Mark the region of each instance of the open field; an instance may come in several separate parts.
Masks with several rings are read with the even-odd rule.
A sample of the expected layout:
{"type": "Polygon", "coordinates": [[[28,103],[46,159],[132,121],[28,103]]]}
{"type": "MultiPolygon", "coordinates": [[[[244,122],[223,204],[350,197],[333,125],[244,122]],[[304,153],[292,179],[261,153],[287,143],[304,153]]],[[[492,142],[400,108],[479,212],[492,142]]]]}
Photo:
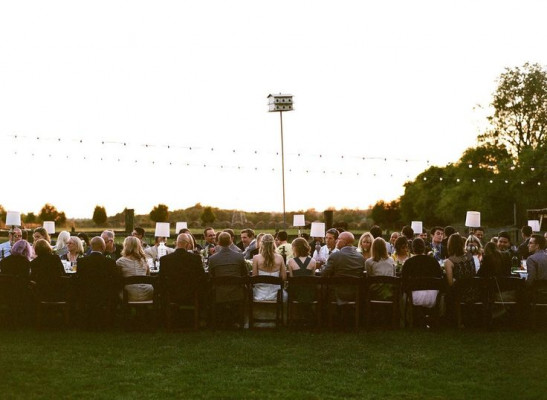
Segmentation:
{"type": "Polygon", "coordinates": [[[91,333],[76,331],[13,331],[1,330],[0,335],[0,391],[3,399],[41,399],[64,398],[102,399],[125,398],[253,398],[316,399],[368,398],[415,399],[506,399],[545,398],[547,383],[545,378],[546,332],[514,331],[493,332],[471,331],[375,331],[367,333],[313,333],[282,330],[278,332],[270,331],[167,333],[127,333],[123,332],[91,333]]]}

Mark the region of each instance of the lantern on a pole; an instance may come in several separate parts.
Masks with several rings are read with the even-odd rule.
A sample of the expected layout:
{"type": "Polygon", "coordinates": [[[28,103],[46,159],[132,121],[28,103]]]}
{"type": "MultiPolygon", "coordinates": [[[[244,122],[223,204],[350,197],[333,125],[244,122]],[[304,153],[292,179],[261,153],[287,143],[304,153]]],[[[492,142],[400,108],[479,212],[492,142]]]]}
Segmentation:
{"type": "Polygon", "coordinates": [[[282,182],[283,204],[283,223],[284,229],[286,226],[286,221],[285,198],[285,185],[284,162],[284,149],[283,130],[283,126],[282,113],[288,111],[293,111],[293,104],[292,95],[288,94],[281,94],[271,94],[267,96],[268,100],[269,112],[279,112],[280,117],[281,137],[281,150],[282,172],[282,182]]]}

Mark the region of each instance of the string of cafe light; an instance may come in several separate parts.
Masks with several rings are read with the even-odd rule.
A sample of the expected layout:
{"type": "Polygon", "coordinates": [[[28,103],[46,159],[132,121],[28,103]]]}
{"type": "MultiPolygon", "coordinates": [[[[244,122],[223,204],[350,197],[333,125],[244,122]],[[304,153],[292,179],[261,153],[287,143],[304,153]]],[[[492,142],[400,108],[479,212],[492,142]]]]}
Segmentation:
{"type": "MultiPolygon", "coordinates": [[[[250,154],[234,148],[228,149],[218,149],[214,147],[185,146],[170,144],[133,143],[128,141],[90,140],[85,139],[53,137],[49,136],[27,136],[18,134],[6,135],[12,138],[16,145],[20,139],[33,139],[37,142],[44,141],[55,143],[67,142],[72,144],[85,146],[92,144],[103,146],[117,145],[128,150],[132,147],[141,147],[146,149],[155,148],[169,150],[182,149],[192,152],[197,156],[200,151],[221,153],[224,152],[239,157],[247,157],[250,155],[258,157],[262,157],[266,155],[278,157],[280,152],[264,152],[257,150],[252,150],[250,154]]],[[[425,167],[430,167],[430,160],[403,159],[403,158],[374,157],[351,155],[346,155],[304,154],[300,152],[287,153],[287,158],[294,158],[298,159],[302,158],[321,159],[325,161],[334,159],[345,160],[356,160],[382,162],[383,160],[385,166],[393,162],[409,164],[423,162],[425,167]]],[[[512,165],[509,169],[514,170],[518,168],[524,168],[534,172],[539,166],[527,166],[522,164],[512,165]]],[[[469,168],[493,170],[498,166],[494,165],[478,166],[468,164],[469,168]]],[[[226,165],[220,164],[216,166],[222,169],[242,169],[243,167],[236,165],[226,165]]],[[[358,172],[349,172],[341,168],[336,174],[342,175],[344,174],[363,175],[358,172]]],[[[176,164],[176,162],[170,161],[163,163],[171,166],[176,164]]],[[[150,165],[156,165],[161,163],[155,161],[150,161],[150,165]]],[[[265,168],[253,167],[252,170],[263,170],[265,168]]],[[[318,169],[323,175],[327,172],[323,169],[318,169]]],[[[133,161],[135,164],[139,163],[138,159],[133,161]]],[[[410,179],[410,175],[407,174],[405,178],[410,179]]],[[[308,167],[305,172],[311,172],[308,167]]],[[[192,165],[188,164],[187,166],[195,166],[200,164],[192,165]]],[[[271,171],[277,171],[273,167],[271,171]]],[[[121,162],[120,156],[117,161],[121,162]]],[[[69,159],[68,154],[65,158],[69,159]]],[[[82,157],[85,161],[86,156],[82,157]]],[[[390,177],[394,176],[391,172],[390,177]]],[[[203,167],[207,167],[206,163],[203,167]]],[[[450,163],[447,165],[454,165],[450,163]]]]}
{"type": "MultiPolygon", "coordinates": [[[[247,172],[275,172],[280,169],[274,167],[234,165],[223,163],[206,163],[190,162],[170,161],[166,160],[158,161],[154,160],[150,161],[146,161],[135,159],[128,159],[121,157],[112,157],[83,155],[73,156],[66,154],[58,154],[51,152],[43,155],[34,153],[24,154],[16,151],[12,153],[16,156],[29,156],[34,159],[42,158],[52,160],[52,159],[72,161],[97,162],[110,162],[131,165],[137,165],[153,167],[158,166],[179,167],[202,168],[222,170],[235,170],[247,172]]],[[[349,176],[378,178],[382,177],[410,179],[410,175],[403,176],[392,173],[387,173],[383,174],[378,172],[364,173],[359,171],[335,170],[308,168],[288,168],[287,172],[296,174],[299,173],[323,175],[349,176]]]]}
{"type": "MultiPolygon", "coordinates": [[[[92,144],[104,146],[111,145],[116,145],[125,148],[131,147],[156,148],[170,150],[185,150],[195,152],[208,152],[212,153],[221,151],[245,156],[250,154],[236,148],[226,149],[220,149],[213,146],[209,147],[186,145],[170,144],[136,143],[128,141],[122,141],[98,139],[98,140],[78,138],[66,138],[45,136],[41,135],[33,136],[17,134],[7,135],[16,141],[20,139],[29,139],[37,142],[44,141],[55,143],[62,143],[66,142],[83,145],[92,144]]],[[[335,155],[320,153],[286,152],[286,156],[301,158],[335,160],[350,160],[373,161],[395,162],[414,163],[423,163],[429,166],[432,161],[412,158],[400,158],[396,157],[392,158],[383,156],[372,156],[345,154],[335,155]]],[[[251,151],[254,156],[264,155],[280,156],[279,151],[270,152],[256,149],[251,151]]]]}
{"type": "Polygon", "coordinates": [[[485,183],[489,184],[500,183],[507,184],[515,182],[522,184],[520,185],[531,184],[542,187],[542,181],[538,180],[534,180],[510,179],[495,177],[497,178],[478,178],[474,177],[460,178],[449,177],[451,178],[441,177],[430,177],[424,176],[421,180],[425,182],[428,181],[437,181],[447,183],[455,183],[457,184],[466,182],[475,183],[485,183]]]}

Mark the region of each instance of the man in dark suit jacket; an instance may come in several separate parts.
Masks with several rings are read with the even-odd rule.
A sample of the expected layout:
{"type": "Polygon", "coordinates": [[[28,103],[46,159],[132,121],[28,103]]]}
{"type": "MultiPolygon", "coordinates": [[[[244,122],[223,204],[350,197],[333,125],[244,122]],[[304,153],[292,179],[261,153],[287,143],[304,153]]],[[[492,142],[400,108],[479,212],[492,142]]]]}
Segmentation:
{"type": "MultiPolygon", "coordinates": [[[[248,275],[248,269],[245,260],[244,255],[240,252],[235,251],[230,248],[233,244],[231,235],[227,232],[222,232],[218,239],[220,247],[218,251],[209,258],[209,274],[213,277],[227,276],[244,277],[248,275]]],[[[244,311],[238,307],[244,298],[244,294],[241,287],[233,286],[220,286],[214,290],[215,298],[211,299],[217,306],[222,308],[222,312],[216,313],[223,316],[223,324],[231,324],[235,323],[244,311]]]]}
{"type": "Polygon", "coordinates": [[[113,308],[116,297],[116,265],[114,260],[104,256],[105,247],[105,241],[98,236],[91,239],[90,244],[91,252],[88,257],[78,258],[76,276],[78,284],[80,305],[82,310],[84,321],[89,328],[95,328],[100,326],[101,322],[101,311],[105,306],[113,308]]]}
{"type": "MultiPolygon", "coordinates": [[[[231,250],[232,240],[230,234],[226,232],[222,232],[219,236],[219,240],[220,250],[209,258],[209,272],[211,277],[222,276],[232,276],[243,277],[248,275],[248,269],[244,257],[242,253],[231,250]]],[[[226,287],[221,287],[217,292],[215,301],[218,303],[234,301],[240,301],[241,299],[242,292],[236,288],[226,287]]]]}
{"type": "Polygon", "coordinates": [[[194,291],[197,289],[202,303],[204,299],[204,293],[206,276],[200,256],[189,252],[192,248],[192,239],[188,234],[184,233],[178,235],[176,243],[176,250],[172,253],[166,255],[160,258],[160,265],[159,278],[162,290],[169,297],[171,302],[186,303],[191,303],[194,291]]]}
{"type": "MultiPolygon", "coordinates": [[[[356,249],[353,245],[355,239],[352,232],[341,232],[337,240],[336,247],[340,249],[340,251],[332,253],[329,257],[321,276],[329,277],[332,276],[351,276],[360,277],[364,271],[365,263],[365,259],[356,249]]],[[[351,300],[354,296],[354,291],[347,288],[340,288],[337,292],[338,298],[342,300],[351,300]]]]}

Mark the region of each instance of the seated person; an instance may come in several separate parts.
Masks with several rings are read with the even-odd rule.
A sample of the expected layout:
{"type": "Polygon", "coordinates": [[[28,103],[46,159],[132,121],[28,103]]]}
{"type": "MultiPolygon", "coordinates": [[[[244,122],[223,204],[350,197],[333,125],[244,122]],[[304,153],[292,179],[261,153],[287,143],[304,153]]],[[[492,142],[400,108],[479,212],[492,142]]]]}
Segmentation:
{"type": "MultiPolygon", "coordinates": [[[[372,256],[366,260],[365,265],[367,276],[395,276],[395,264],[393,259],[388,256],[386,243],[383,238],[379,237],[374,239],[372,246],[372,256]]],[[[387,300],[392,298],[393,294],[389,285],[377,284],[372,284],[369,289],[372,293],[372,298],[378,300],[387,300]]]]}
{"type": "MultiPolygon", "coordinates": [[[[316,260],[309,256],[311,249],[307,241],[303,238],[296,238],[292,243],[292,254],[294,254],[294,258],[289,259],[288,266],[289,276],[293,277],[300,276],[314,276],[316,268],[316,260]]],[[[315,294],[315,290],[312,288],[299,288],[295,290],[289,286],[289,290],[293,299],[300,302],[310,302],[314,300],[315,294]]]]}
{"type": "MultiPolygon", "coordinates": [[[[286,271],[283,257],[275,252],[275,245],[273,236],[269,234],[265,234],[262,239],[259,254],[253,257],[252,276],[265,275],[279,277],[286,281],[286,271]]],[[[266,300],[275,300],[280,286],[268,284],[256,284],[253,288],[253,296],[255,300],[263,301],[266,300]]]]}
{"type": "Polygon", "coordinates": [[[36,258],[30,262],[31,273],[30,277],[32,281],[36,282],[38,291],[40,297],[46,300],[56,300],[65,294],[60,290],[61,284],[58,278],[65,275],[65,270],[59,256],[53,253],[51,245],[44,239],[38,239],[35,243],[35,247],[36,258]]]}
{"type": "MultiPolygon", "coordinates": [[[[146,257],[139,239],[130,235],[124,240],[122,254],[121,252],[122,257],[117,259],[116,264],[118,268],[118,272],[122,277],[151,275],[150,274],[149,268],[146,257]]],[[[153,298],[154,289],[152,285],[148,284],[134,284],[130,285],[126,285],[125,289],[127,290],[129,301],[151,301],[153,298]]]]}
{"type": "MultiPolygon", "coordinates": [[[[435,258],[425,255],[426,248],[425,243],[422,238],[415,238],[412,243],[412,247],[415,255],[405,261],[402,270],[402,274],[403,286],[407,283],[409,279],[426,277],[441,278],[442,276],[442,270],[438,262],[435,258]]],[[[413,304],[419,306],[430,308],[434,307],[436,305],[438,290],[421,290],[412,292],[413,304]]]]}

